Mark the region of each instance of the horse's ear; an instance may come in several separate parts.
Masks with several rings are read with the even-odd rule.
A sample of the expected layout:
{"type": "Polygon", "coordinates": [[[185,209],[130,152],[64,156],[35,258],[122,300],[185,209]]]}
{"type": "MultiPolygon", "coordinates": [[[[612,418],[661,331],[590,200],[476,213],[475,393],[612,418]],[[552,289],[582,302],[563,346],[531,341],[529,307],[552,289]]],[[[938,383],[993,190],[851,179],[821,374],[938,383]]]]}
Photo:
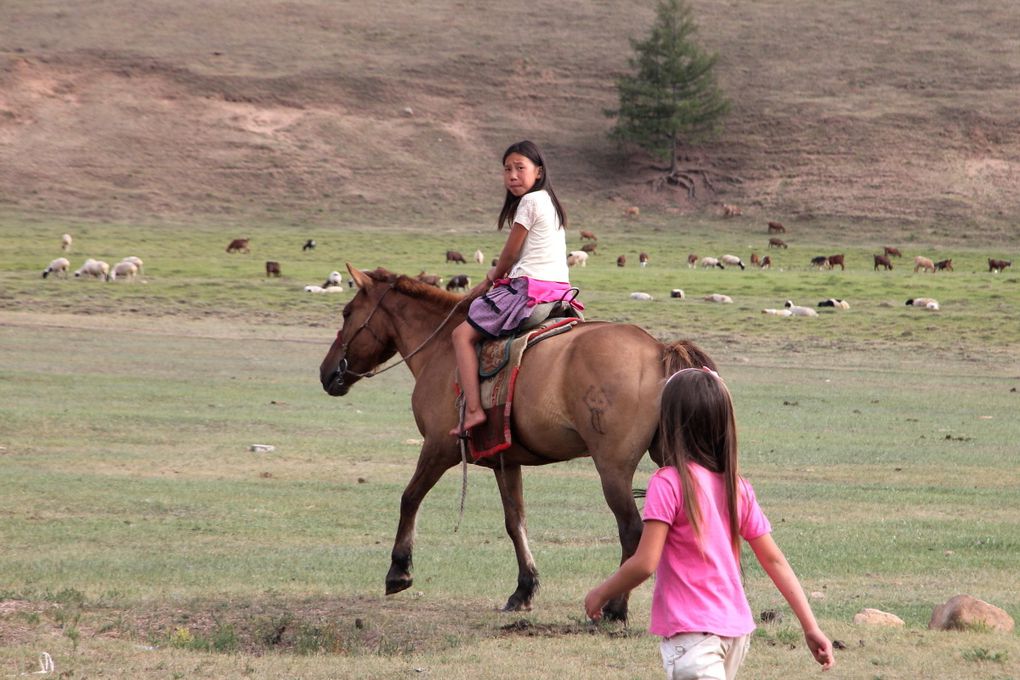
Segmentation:
{"type": "Polygon", "coordinates": [[[346,263],[347,269],[358,288],[366,288],[370,287],[373,280],[360,270],[353,267],[350,263],[346,263]]]}

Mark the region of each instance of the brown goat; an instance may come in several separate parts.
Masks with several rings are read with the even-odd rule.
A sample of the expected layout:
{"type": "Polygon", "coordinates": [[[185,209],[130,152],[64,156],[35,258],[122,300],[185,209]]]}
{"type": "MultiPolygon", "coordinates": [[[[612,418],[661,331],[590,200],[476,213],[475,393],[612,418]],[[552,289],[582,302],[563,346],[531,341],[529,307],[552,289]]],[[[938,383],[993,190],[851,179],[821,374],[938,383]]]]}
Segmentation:
{"type": "Polygon", "coordinates": [[[895,247],[884,246],[884,255],[890,257],[902,257],[900,250],[895,247]]]}
{"type": "Polygon", "coordinates": [[[463,264],[466,264],[466,261],[464,257],[460,252],[452,250],[446,250],[446,262],[455,262],[463,264]]]}
{"type": "Polygon", "coordinates": [[[586,240],[597,241],[597,236],[593,232],[585,230],[580,230],[580,236],[582,240],[586,240]]]}
{"type": "Polygon", "coordinates": [[[768,233],[785,233],[786,231],[784,225],[779,222],[775,221],[768,221],[768,233]]]}
{"type": "Polygon", "coordinates": [[[768,248],[788,248],[787,244],[782,240],[778,238],[770,238],[768,242],[768,248]]]}
{"type": "Polygon", "coordinates": [[[227,253],[239,252],[250,253],[249,239],[246,238],[242,239],[235,239],[230,242],[226,249],[227,253]]]}
{"type": "Polygon", "coordinates": [[[877,271],[881,265],[887,271],[894,269],[888,256],[875,254],[873,257],[874,261],[874,270],[877,271]]]}
{"type": "Polygon", "coordinates": [[[844,254],[839,254],[835,255],[828,256],[827,261],[827,265],[829,269],[833,269],[837,265],[841,266],[841,270],[845,270],[844,258],[844,254]]]}
{"type": "Polygon", "coordinates": [[[266,261],[265,265],[265,269],[267,278],[270,276],[280,277],[281,273],[280,263],[276,261],[266,261]]]}

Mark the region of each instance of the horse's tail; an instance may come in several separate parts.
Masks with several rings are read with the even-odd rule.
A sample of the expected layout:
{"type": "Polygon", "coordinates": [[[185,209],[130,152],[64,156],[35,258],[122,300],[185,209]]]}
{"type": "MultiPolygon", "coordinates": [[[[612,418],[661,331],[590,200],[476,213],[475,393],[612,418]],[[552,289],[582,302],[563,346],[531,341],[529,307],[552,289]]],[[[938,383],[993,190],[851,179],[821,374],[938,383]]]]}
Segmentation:
{"type": "MultiPolygon", "coordinates": [[[[667,378],[677,371],[686,368],[706,367],[712,370],[717,370],[715,363],[708,354],[692,341],[682,340],[669,344],[663,344],[662,349],[662,363],[664,368],[663,379],[667,378]]],[[[663,462],[662,440],[657,427],[649,448],[649,453],[654,462],[661,466],[663,462]]],[[[635,492],[642,491],[635,488],[635,492]]]]}
{"type": "Polygon", "coordinates": [[[693,342],[688,340],[682,340],[663,346],[662,359],[664,370],[664,377],[668,377],[677,371],[686,368],[706,367],[713,370],[717,370],[714,362],[705,351],[693,342]]]}

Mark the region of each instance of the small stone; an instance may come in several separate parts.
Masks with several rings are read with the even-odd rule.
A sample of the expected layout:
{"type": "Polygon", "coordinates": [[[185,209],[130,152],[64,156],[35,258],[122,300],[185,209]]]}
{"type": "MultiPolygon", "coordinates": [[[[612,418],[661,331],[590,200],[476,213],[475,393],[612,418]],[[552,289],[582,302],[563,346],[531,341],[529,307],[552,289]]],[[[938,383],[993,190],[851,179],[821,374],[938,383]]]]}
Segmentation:
{"type": "Polygon", "coordinates": [[[271,452],[275,450],[275,446],[266,444],[252,444],[249,448],[250,451],[257,453],[266,453],[271,452]]]}
{"type": "Polygon", "coordinates": [[[895,627],[905,626],[905,622],[896,615],[871,608],[864,608],[853,617],[853,624],[858,625],[890,626],[895,627]]]}

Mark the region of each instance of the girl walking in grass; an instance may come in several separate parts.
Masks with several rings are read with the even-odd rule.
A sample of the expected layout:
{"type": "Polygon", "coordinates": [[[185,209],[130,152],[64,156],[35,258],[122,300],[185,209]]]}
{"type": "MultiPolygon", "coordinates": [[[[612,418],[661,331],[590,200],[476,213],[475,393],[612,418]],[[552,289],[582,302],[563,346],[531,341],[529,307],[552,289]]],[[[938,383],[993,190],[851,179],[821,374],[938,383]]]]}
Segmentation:
{"type": "Polygon", "coordinates": [[[499,231],[507,224],[511,227],[507,240],[495,265],[487,272],[485,280],[467,294],[473,299],[467,319],[452,332],[459,380],[465,400],[465,414],[462,424],[449,433],[459,437],[487,420],[480,400],[476,343],[485,338],[495,338],[513,335],[532,312],[535,304],[563,299],[570,290],[565,237],[566,215],[553,190],[544,158],[536,144],[526,140],[512,145],[503,153],[503,178],[506,191],[504,203],[497,222],[499,231]]]}
{"type": "Polygon", "coordinates": [[[644,528],[637,551],[609,578],[589,592],[585,599],[586,614],[595,621],[601,618],[601,609],[608,600],[632,590],[655,572],[656,576],[651,608],[650,632],[662,638],[660,653],[669,680],[733,680],[746,654],[755,625],[742,584],[740,564],[741,538],[747,541],[760,564],[789,604],[801,625],[809,651],[825,671],[835,664],[831,642],[819,627],[796,575],[771,536],[771,526],[759,506],[750,483],[739,476],[736,427],[730,393],[715,371],[694,367],[673,373],[663,388],[659,432],[663,439],[664,465],[649,480],[644,509],[644,528]]]}

